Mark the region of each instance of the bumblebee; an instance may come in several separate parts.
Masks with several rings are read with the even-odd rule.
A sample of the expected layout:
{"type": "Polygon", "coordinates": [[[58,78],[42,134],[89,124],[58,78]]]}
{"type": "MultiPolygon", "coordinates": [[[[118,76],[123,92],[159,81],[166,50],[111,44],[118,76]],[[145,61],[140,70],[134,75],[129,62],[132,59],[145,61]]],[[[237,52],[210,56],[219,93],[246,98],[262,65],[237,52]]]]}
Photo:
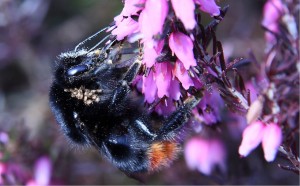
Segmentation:
{"type": "Polygon", "coordinates": [[[180,106],[169,116],[165,118],[161,117],[154,117],[149,111],[143,103],[143,97],[135,92],[132,87],[132,83],[141,70],[141,59],[139,54],[133,53],[133,57],[124,60],[124,49],[122,42],[111,40],[101,48],[93,47],[91,50],[81,49],[77,46],[74,51],[67,52],[59,55],[54,67],[54,76],[49,95],[51,109],[63,133],[75,143],[82,145],[90,145],[94,147],[109,161],[118,168],[126,173],[133,173],[150,172],[169,165],[177,156],[180,151],[180,145],[176,137],[180,132],[190,116],[191,110],[198,104],[199,100],[194,97],[187,100],[180,106]]]}

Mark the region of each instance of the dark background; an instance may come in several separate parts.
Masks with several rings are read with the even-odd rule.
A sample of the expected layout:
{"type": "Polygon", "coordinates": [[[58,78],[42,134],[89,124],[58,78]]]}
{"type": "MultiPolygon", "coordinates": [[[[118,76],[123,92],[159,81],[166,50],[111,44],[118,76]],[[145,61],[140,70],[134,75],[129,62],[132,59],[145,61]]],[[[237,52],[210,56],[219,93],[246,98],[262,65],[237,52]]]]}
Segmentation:
{"type": "MultiPolygon", "coordinates": [[[[93,149],[77,147],[68,142],[60,132],[49,108],[48,101],[48,92],[52,77],[51,70],[58,54],[73,49],[75,45],[88,36],[111,23],[113,19],[122,9],[122,1],[98,0],[32,0],[20,1],[0,0],[0,130],[8,133],[10,137],[10,145],[6,161],[16,163],[32,171],[32,167],[36,159],[42,155],[49,155],[53,161],[53,172],[52,179],[55,183],[64,184],[139,184],[134,180],[129,178],[106,161],[93,149]]],[[[246,159],[240,159],[237,154],[237,149],[241,139],[228,145],[230,156],[228,162],[228,171],[227,175],[214,174],[208,177],[196,171],[189,171],[182,157],[170,167],[148,176],[146,184],[298,184],[298,175],[277,168],[277,163],[281,161],[279,157],[276,163],[265,163],[262,152],[259,148],[246,159]]],[[[237,57],[248,56],[251,49],[258,59],[262,59],[264,50],[263,31],[260,26],[264,1],[258,0],[222,0],[220,6],[230,5],[230,9],[224,20],[220,25],[217,32],[218,39],[222,41],[226,57],[237,57]]]]}

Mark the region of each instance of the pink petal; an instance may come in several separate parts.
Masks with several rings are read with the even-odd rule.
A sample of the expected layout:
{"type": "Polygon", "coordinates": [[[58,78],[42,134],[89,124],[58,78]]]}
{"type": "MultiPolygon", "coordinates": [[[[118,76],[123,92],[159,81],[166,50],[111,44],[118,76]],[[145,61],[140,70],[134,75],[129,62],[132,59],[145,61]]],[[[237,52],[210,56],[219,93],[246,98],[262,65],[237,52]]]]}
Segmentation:
{"type": "Polygon", "coordinates": [[[247,156],[250,152],[258,146],[262,140],[264,132],[264,129],[265,127],[263,123],[259,121],[256,121],[247,126],[243,133],[243,136],[241,144],[239,148],[239,154],[243,156],[247,156]]]}
{"type": "Polygon", "coordinates": [[[271,24],[276,23],[278,24],[278,20],[283,12],[283,5],[281,1],[279,0],[269,0],[265,3],[263,11],[263,17],[262,26],[263,24],[266,28],[267,27],[271,24]]]}
{"type": "Polygon", "coordinates": [[[274,161],[275,158],[279,147],[281,145],[282,139],[282,133],[281,129],[277,124],[273,123],[271,123],[265,127],[264,134],[262,141],[262,145],[265,159],[269,162],[274,161]]]}
{"type": "Polygon", "coordinates": [[[154,48],[154,47],[149,46],[145,45],[144,48],[144,52],[143,63],[146,64],[146,67],[151,68],[154,64],[156,60],[155,60],[157,57],[158,56],[154,48]]]}
{"type": "Polygon", "coordinates": [[[42,157],[36,161],[34,171],[35,169],[34,174],[35,174],[34,176],[35,182],[39,185],[47,185],[49,184],[52,172],[52,164],[49,158],[47,157],[42,157]]]}
{"type": "Polygon", "coordinates": [[[141,10],[142,9],[144,8],[141,5],[145,3],[145,0],[125,0],[124,5],[124,7],[121,13],[119,14],[121,15],[116,16],[114,19],[116,23],[116,25],[117,25],[122,21],[124,17],[128,17],[132,15],[137,15],[137,12],[141,10]]]}
{"type": "Polygon", "coordinates": [[[189,37],[182,33],[178,32],[175,32],[170,35],[169,42],[170,49],[171,49],[173,53],[175,53],[178,58],[183,64],[186,70],[187,68],[187,71],[190,67],[191,66],[197,66],[196,61],[194,57],[193,50],[193,43],[191,39],[189,37]]]}
{"type": "Polygon", "coordinates": [[[180,83],[175,79],[173,80],[171,80],[170,85],[168,92],[169,92],[169,98],[173,99],[174,100],[179,100],[181,95],[180,90],[180,83]]]}
{"type": "MultiPolygon", "coordinates": [[[[204,162],[203,159],[207,159],[208,155],[208,148],[209,144],[205,141],[200,139],[201,138],[191,138],[186,144],[184,149],[185,159],[187,164],[190,169],[196,169],[199,165],[200,164],[204,162]]],[[[206,165],[205,166],[205,172],[210,172],[210,170],[206,167],[210,167],[206,165]]]]}
{"type": "Polygon", "coordinates": [[[216,5],[215,0],[195,0],[195,4],[196,3],[200,5],[200,10],[204,11],[204,12],[208,13],[212,16],[218,16],[220,13],[220,9],[219,9],[220,7],[216,5]]]}
{"type": "Polygon", "coordinates": [[[121,21],[120,22],[115,29],[111,32],[112,34],[117,36],[117,40],[121,40],[125,37],[136,32],[138,32],[138,23],[134,20],[132,18],[128,17],[129,18],[125,18],[121,21]]]}
{"type": "Polygon", "coordinates": [[[163,63],[159,63],[155,65],[155,78],[158,92],[157,90],[157,94],[160,99],[161,98],[165,96],[169,97],[169,90],[168,92],[170,85],[172,76],[171,75],[171,70],[172,70],[169,63],[165,62],[163,63]]]}
{"type": "Polygon", "coordinates": [[[163,40],[158,42],[151,40],[153,39],[145,40],[144,38],[144,52],[143,63],[147,65],[145,66],[149,68],[151,67],[155,64],[156,60],[156,59],[161,51],[163,47],[164,42],[163,40]]]}
{"type": "Polygon", "coordinates": [[[184,150],[185,158],[187,164],[190,169],[197,169],[201,172],[206,175],[210,175],[213,169],[216,165],[220,166],[223,169],[225,169],[225,162],[226,154],[224,150],[225,150],[222,144],[219,140],[210,140],[198,138],[191,138],[187,143],[184,150]]]}
{"type": "Polygon", "coordinates": [[[136,15],[138,11],[139,11],[144,8],[143,7],[142,5],[144,4],[146,0],[125,0],[124,5],[124,7],[121,13],[124,16],[136,15]]]}
{"type": "Polygon", "coordinates": [[[149,75],[147,77],[143,76],[142,92],[145,96],[145,100],[149,103],[151,103],[155,100],[157,92],[157,89],[153,74],[153,71],[150,71],[149,75]]]}
{"type": "Polygon", "coordinates": [[[167,0],[147,0],[145,4],[145,8],[144,9],[140,15],[139,20],[140,29],[145,39],[152,39],[153,36],[157,34],[162,33],[163,24],[168,12],[168,4],[167,0]]]}
{"type": "Polygon", "coordinates": [[[174,73],[174,74],[178,79],[181,83],[184,89],[188,90],[190,86],[194,86],[194,84],[186,69],[184,67],[181,61],[179,60],[177,60],[175,64],[174,73]]]}
{"type": "Polygon", "coordinates": [[[196,23],[195,17],[194,15],[195,5],[193,0],[171,0],[173,8],[177,17],[183,22],[185,28],[191,30],[195,27],[196,23]]]}

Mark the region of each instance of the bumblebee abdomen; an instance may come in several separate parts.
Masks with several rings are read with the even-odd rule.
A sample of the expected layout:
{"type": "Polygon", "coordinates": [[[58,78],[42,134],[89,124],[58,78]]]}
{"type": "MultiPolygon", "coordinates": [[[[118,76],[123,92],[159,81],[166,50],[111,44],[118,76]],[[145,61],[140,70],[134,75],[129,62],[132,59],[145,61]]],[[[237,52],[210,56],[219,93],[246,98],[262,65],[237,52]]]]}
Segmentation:
{"type": "Polygon", "coordinates": [[[178,143],[169,141],[157,141],[150,145],[149,149],[148,150],[149,163],[150,163],[149,167],[149,171],[153,171],[158,170],[161,168],[168,166],[177,158],[179,153],[181,150],[181,149],[178,143]]]}

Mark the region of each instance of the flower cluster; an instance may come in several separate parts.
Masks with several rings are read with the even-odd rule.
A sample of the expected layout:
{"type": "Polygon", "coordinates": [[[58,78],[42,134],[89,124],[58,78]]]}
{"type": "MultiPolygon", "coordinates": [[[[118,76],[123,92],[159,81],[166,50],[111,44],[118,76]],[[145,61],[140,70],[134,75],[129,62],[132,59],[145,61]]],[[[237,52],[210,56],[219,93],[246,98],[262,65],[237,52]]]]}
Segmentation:
{"type": "Polygon", "coordinates": [[[278,149],[281,144],[282,140],[282,133],[281,129],[278,125],[274,123],[266,124],[260,121],[256,121],[247,126],[243,133],[243,139],[239,148],[239,154],[243,156],[246,156],[262,142],[262,146],[264,151],[265,159],[269,162],[274,161],[278,149]]]}
{"type": "Polygon", "coordinates": [[[279,166],[285,169],[293,171],[299,174],[299,162],[294,145],[299,137],[296,131],[300,130],[298,118],[299,112],[299,69],[296,67],[300,65],[298,59],[299,53],[299,37],[298,30],[299,24],[296,20],[299,15],[299,11],[294,6],[295,1],[268,0],[265,4],[264,8],[262,24],[266,31],[265,36],[267,48],[265,59],[260,65],[260,69],[262,69],[258,75],[260,82],[264,82],[260,89],[258,98],[251,104],[246,117],[249,124],[244,131],[243,138],[239,151],[240,155],[246,156],[262,142],[265,158],[268,162],[274,160],[278,149],[285,154],[287,159],[292,163],[292,166],[279,166]]]}
{"type": "Polygon", "coordinates": [[[183,94],[180,89],[186,91],[194,86],[199,89],[202,84],[201,80],[197,79],[193,74],[192,67],[197,66],[197,61],[194,53],[195,37],[192,32],[197,26],[196,16],[196,8],[208,13],[212,16],[216,16],[220,14],[220,10],[213,0],[174,0],[170,1],[164,0],[125,0],[125,4],[121,14],[115,17],[115,24],[112,29],[112,33],[119,40],[123,40],[126,36],[129,41],[135,41],[139,38],[143,44],[143,58],[142,62],[148,70],[142,77],[142,92],[145,96],[145,101],[150,104],[159,99],[164,99],[163,104],[159,104],[156,108],[157,112],[164,115],[172,112],[175,108],[172,102],[179,101],[183,94]]]}
{"type": "MultiPolygon", "coordinates": [[[[215,124],[221,120],[221,112],[225,104],[228,108],[247,117],[248,125],[244,131],[242,142],[239,149],[240,155],[246,156],[262,142],[266,161],[274,161],[278,149],[282,142],[281,120],[273,116],[277,114],[280,106],[270,95],[275,95],[274,83],[268,75],[258,73],[260,80],[267,82],[264,90],[258,92],[259,96],[251,103],[250,98],[255,94],[256,90],[249,94],[242,77],[237,70],[236,66],[246,61],[236,59],[230,62],[225,62],[224,55],[221,43],[216,39],[214,28],[224,17],[224,11],[212,0],[125,0],[124,7],[120,15],[115,17],[115,24],[108,30],[119,40],[126,40],[130,42],[140,41],[142,48],[142,62],[144,70],[137,80],[139,89],[144,95],[146,103],[155,105],[155,111],[160,114],[167,115],[176,109],[176,104],[181,102],[194,93],[202,96],[201,101],[192,112],[192,121],[197,124],[193,127],[198,134],[201,124],[215,124]],[[206,27],[201,24],[202,12],[208,13],[214,20],[206,27]],[[208,43],[212,40],[213,46],[212,54],[207,53],[208,43]],[[270,106],[271,114],[264,110],[270,106]],[[235,73],[229,78],[230,71],[235,73]],[[257,120],[262,117],[262,121],[257,120]]],[[[196,168],[205,174],[210,174],[213,166],[217,164],[224,167],[223,162],[225,158],[225,150],[219,146],[207,147],[213,144],[219,144],[195,138],[187,142],[185,150],[187,163],[192,168],[196,168]],[[214,157],[210,157],[211,151],[221,152],[214,157]],[[202,148],[201,152],[195,149],[202,148]]],[[[262,24],[267,29],[266,38],[267,43],[272,46],[276,43],[281,31],[279,22],[293,19],[286,5],[279,0],[268,0],[264,8],[264,18],[262,24]]],[[[295,23],[290,21],[286,28],[292,38],[296,39],[295,23]]],[[[291,48],[296,47],[293,43],[291,48]]]]}

